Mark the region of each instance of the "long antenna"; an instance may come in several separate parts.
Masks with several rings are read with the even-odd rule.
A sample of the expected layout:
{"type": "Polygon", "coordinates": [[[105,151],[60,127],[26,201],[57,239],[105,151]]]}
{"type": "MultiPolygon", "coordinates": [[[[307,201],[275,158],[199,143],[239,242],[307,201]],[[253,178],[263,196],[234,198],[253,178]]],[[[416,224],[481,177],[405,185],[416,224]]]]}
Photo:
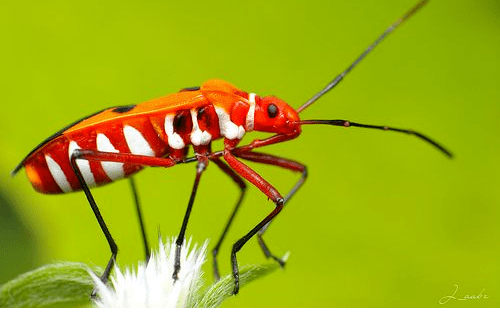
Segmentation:
{"type": "Polygon", "coordinates": [[[302,111],[317,100],[323,95],[332,89],[362,60],[387,36],[401,24],[409,18],[428,2],[428,0],[422,0],[410,10],[402,17],[395,22],[383,32],[383,34],[378,37],[376,41],[367,48],[351,65],[340,74],[336,77],[325,87],[306,102],[302,106],[297,109],[297,113],[302,111]]]}
{"type": "Polygon", "coordinates": [[[385,126],[374,125],[364,124],[353,122],[346,120],[337,119],[335,120],[304,120],[297,122],[302,125],[307,124],[323,124],[336,126],[349,127],[356,127],[372,129],[376,129],[386,131],[391,131],[403,133],[415,136],[430,144],[439,150],[450,158],[453,158],[453,154],[447,149],[440,144],[435,141],[427,136],[419,132],[411,130],[385,126]]]}

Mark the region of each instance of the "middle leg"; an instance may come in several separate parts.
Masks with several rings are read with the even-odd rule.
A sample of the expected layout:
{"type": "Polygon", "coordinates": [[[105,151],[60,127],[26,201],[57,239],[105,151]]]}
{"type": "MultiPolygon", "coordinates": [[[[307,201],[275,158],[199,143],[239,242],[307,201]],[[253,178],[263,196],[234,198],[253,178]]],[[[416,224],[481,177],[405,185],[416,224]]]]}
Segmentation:
{"type": "Polygon", "coordinates": [[[180,253],[183,242],[184,242],[187,225],[197,191],[200,179],[203,172],[206,168],[208,160],[198,160],[196,175],[191,194],[183,221],[176,243],[175,261],[174,266],[173,279],[176,280],[178,279],[178,274],[180,270],[180,253]]]}
{"type": "Polygon", "coordinates": [[[235,285],[233,292],[233,294],[237,294],[239,290],[239,272],[236,255],[247,242],[253,236],[268,224],[283,209],[284,200],[280,193],[267,181],[249,167],[235,158],[227,148],[224,152],[224,159],[234,171],[254,185],[270,199],[274,202],[276,206],[272,212],[267,215],[264,219],[245,235],[232,245],[231,260],[235,285]]]}

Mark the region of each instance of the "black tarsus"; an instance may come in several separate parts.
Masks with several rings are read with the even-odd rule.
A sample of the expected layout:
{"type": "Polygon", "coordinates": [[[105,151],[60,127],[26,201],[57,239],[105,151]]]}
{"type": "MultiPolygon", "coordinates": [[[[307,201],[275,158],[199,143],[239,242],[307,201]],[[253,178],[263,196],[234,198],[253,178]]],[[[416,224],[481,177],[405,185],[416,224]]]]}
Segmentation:
{"type": "Polygon", "coordinates": [[[297,109],[299,113],[317,100],[322,96],[335,87],[340,81],[378,45],[388,35],[397,28],[400,24],[404,22],[409,18],[428,2],[428,0],[422,0],[405,14],[404,16],[399,19],[386,29],[376,40],[376,41],[369,46],[351,65],[340,74],[336,77],[321,90],[297,109]]]}
{"type": "Polygon", "coordinates": [[[233,275],[235,282],[235,286],[232,294],[237,294],[239,290],[239,271],[238,267],[236,254],[248,241],[251,238],[267,225],[268,225],[271,220],[277,216],[282,209],[284,204],[283,198],[281,198],[276,201],[276,206],[271,213],[267,215],[264,219],[249,232],[241,238],[235,243],[233,245],[231,253],[231,259],[233,275]]]}

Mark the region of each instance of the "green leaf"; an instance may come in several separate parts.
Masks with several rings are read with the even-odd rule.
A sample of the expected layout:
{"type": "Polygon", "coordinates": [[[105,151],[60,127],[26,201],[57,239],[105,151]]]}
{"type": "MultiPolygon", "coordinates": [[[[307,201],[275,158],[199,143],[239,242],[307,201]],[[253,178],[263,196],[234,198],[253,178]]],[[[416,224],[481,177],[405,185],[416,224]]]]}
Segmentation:
{"type": "MultiPolygon", "coordinates": [[[[219,307],[221,303],[233,295],[234,281],[232,274],[231,274],[224,277],[210,287],[192,307],[203,308],[212,308],[219,307]]],[[[280,268],[279,264],[273,261],[273,263],[257,265],[246,265],[241,268],[240,273],[240,294],[243,287],[247,284],[272,272],[279,268],[280,268]]],[[[283,258],[284,262],[289,257],[287,253],[283,258]]]]}
{"type": "Polygon", "coordinates": [[[0,289],[0,307],[72,307],[88,305],[90,301],[90,294],[94,285],[93,281],[88,272],[90,268],[84,264],[73,262],[65,262],[47,265],[21,275],[4,285],[0,289]]]}

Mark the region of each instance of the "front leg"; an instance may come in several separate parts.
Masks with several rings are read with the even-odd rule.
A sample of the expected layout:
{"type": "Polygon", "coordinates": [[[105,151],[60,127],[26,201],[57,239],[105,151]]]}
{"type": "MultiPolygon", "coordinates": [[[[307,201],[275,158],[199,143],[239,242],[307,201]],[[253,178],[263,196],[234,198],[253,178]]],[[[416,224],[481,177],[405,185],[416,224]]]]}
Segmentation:
{"type": "MultiPolygon", "coordinates": [[[[254,150],[254,149],[283,142],[296,138],[300,133],[294,133],[290,134],[280,134],[267,138],[263,139],[259,139],[253,140],[250,144],[238,147],[237,146],[240,140],[231,140],[225,139],[225,148],[228,149],[236,154],[240,152],[245,152],[254,150]]],[[[212,159],[224,156],[224,150],[208,153],[208,159],[212,159]]],[[[189,157],[191,158],[186,158],[181,161],[183,163],[187,163],[196,161],[198,159],[195,157],[189,157]]]]}
{"type": "MultiPolygon", "coordinates": [[[[240,158],[258,163],[266,164],[301,173],[301,177],[285,197],[284,200],[285,205],[300,188],[307,178],[307,167],[302,163],[292,160],[268,154],[255,152],[245,151],[243,152],[235,152],[235,155],[240,158]]],[[[260,246],[267,258],[271,257],[279,263],[282,267],[286,264],[282,259],[272,254],[262,237],[270,223],[262,228],[257,235],[260,246]]]]}
{"type": "Polygon", "coordinates": [[[266,195],[270,199],[274,202],[276,206],[273,211],[269,214],[258,224],[250,231],[236,242],[233,246],[231,254],[231,259],[233,274],[235,281],[235,285],[233,294],[237,294],[239,290],[239,271],[237,262],[236,253],[246,244],[248,240],[262,229],[283,209],[284,199],[278,191],[269,183],[249,167],[238,160],[237,160],[229,149],[224,149],[224,158],[234,171],[254,185],[266,195]]]}
{"type": "Polygon", "coordinates": [[[295,133],[285,134],[278,134],[268,138],[263,139],[259,139],[253,140],[250,144],[236,148],[235,151],[240,152],[250,151],[260,147],[267,146],[291,140],[297,137],[300,133],[301,132],[293,132],[295,133]]]}

